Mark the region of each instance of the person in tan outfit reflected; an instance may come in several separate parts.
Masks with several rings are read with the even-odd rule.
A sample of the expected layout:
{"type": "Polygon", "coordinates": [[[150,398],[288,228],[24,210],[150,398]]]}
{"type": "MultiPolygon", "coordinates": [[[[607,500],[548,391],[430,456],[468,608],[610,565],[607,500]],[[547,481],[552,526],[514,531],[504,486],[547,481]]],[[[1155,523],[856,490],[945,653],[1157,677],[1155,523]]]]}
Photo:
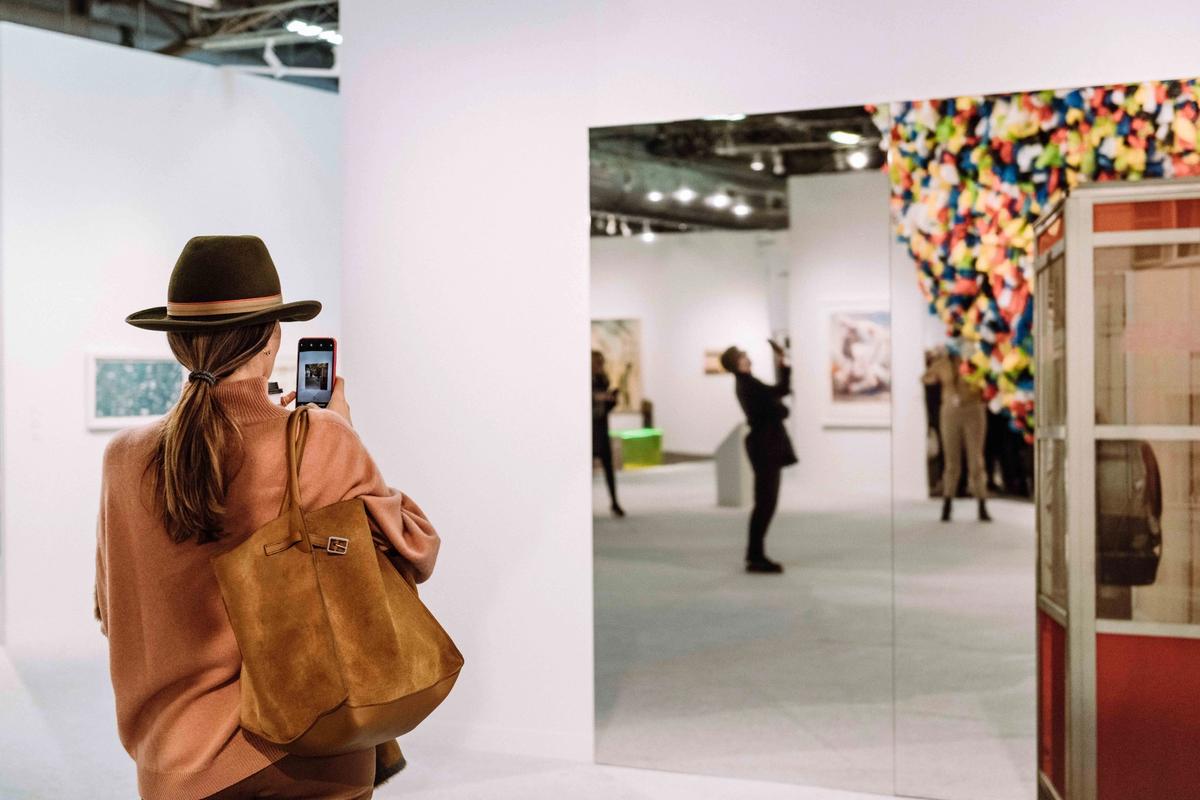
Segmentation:
{"type": "Polygon", "coordinates": [[[941,481],[944,499],[941,520],[947,522],[951,520],[953,500],[960,482],[964,456],[967,463],[968,481],[971,492],[978,502],[978,517],[980,521],[991,521],[986,504],[987,483],[984,453],[987,425],[986,407],[981,391],[966,380],[962,373],[962,360],[958,354],[943,350],[932,361],[922,377],[922,382],[928,385],[939,384],[941,389],[940,426],[944,467],[941,481]]]}

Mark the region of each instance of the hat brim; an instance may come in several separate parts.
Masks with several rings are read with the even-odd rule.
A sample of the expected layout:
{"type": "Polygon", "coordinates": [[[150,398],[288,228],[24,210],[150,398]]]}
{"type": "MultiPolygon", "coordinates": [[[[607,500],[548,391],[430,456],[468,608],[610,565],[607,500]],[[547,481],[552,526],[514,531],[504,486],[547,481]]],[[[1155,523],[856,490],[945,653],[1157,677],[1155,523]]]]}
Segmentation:
{"type": "Polygon", "coordinates": [[[129,324],[142,329],[167,332],[178,331],[213,332],[251,325],[279,322],[307,321],[318,315],[322,308],[320,301],[297,301],[250,313],[186,318],[168,316],[166,307],[156,307],[136,312],[128,316],[125,321],[129,324]]]}

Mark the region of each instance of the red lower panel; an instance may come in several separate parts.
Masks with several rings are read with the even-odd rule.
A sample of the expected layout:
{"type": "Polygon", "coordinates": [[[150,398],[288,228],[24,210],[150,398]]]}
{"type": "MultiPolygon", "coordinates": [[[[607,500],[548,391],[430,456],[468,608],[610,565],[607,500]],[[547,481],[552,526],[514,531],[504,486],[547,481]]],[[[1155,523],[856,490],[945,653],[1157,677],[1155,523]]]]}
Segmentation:
{"type": "Polygon", "coordinates": [[[1097,635],[1098,800],[1128,800],[1139,798],[1158,800],[1195,800],[1200,797],[1200,651],[1200,640],[1104,634],[1097,635]]]}
{"type": "Polygon", "coordinates": [[[1065,797],[1066,751],[1066,636],[1064,628],[1047,615],[1038,611],[1039,675],[1038,718],[1038,768],[1050,781],[1060,796],[1065,797]]]}

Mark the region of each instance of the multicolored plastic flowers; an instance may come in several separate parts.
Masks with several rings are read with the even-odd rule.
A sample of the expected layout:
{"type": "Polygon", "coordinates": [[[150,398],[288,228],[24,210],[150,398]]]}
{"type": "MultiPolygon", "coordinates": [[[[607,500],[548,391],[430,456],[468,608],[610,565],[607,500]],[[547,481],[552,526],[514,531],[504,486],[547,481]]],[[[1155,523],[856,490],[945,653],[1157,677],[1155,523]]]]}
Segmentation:
{"type": "Polygon", "coordinates": [[[1032,223],[1080,181],[1164,178],[1200,174],[1200,154],[1196,149],[1199,79],[909,102],[869,108],[885,138],[896,232],[918,265],[920,285],[932,312],[945,322],[949,340],[969,343],[969,379],[980,383],[993,410],[1007,412],[1015,428],[1030,437],[1034,426],[1033,373],[1032,223]]]}

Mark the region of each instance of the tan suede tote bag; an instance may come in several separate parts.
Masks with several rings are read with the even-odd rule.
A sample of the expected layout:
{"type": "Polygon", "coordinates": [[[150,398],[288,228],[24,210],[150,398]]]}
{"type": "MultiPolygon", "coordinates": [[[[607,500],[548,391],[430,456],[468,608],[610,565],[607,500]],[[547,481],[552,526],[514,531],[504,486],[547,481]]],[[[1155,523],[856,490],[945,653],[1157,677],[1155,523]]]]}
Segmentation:
{"type": "Polygon", "coordinates": [[[400,557],[372,533],[363,500],[351,499],[305,513],[301,510],[299,469],[308,428],[307,407],[291,413],[287,424],[288,483],[280,514],[237,546],[213,557],[214,568],[242,657],[241,726],[299,756],[326,756],[363,750],[409,732],[433,711],[451,691],[464,661],[457,648],[420,599],[407,571],[398,568],[400,557]]]}

